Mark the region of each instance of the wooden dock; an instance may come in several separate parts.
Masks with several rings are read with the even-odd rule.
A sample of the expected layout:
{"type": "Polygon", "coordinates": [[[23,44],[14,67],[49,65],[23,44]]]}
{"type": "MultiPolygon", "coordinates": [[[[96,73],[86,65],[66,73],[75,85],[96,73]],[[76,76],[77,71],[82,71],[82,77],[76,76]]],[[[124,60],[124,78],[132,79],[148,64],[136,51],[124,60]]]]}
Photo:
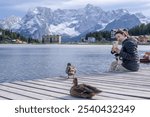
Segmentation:
{"type": "MultiPolygon", "coordinates": [[[[94,97],[93,99],[104,100],[112,100],[116,99],[123,100],[133,100],[150,99],[150,69],[143,69],[138,72],[118,73],[103,73],[96,76],[92,76],[78,77],[79,83],[83,83],[92,85],[103,91],[102,93],[94,97]]],[[[72,79],[67,79],[64,77],[56,77],[54,78],[49,78],[32,80],[20,81],[13,82],[7,83],[1,83],[0,86],[0,99],[3,100],[55,100],[76,100],[80,99],[81,101],[81,98],[70,97],[69,92],[70,88],[72,85],[72,79]]]]}

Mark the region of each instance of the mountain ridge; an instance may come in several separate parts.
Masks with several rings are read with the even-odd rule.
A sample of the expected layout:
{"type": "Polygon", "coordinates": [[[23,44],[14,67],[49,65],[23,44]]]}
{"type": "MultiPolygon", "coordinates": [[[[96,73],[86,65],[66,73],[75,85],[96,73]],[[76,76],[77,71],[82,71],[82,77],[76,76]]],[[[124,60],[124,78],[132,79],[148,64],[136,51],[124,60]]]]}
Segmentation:
{"type": "MultiPolygon", "coordinates": [[[[28,10],[28,11],[24,17],[20,20],[16,21],[17,22],[13,25],[9,27],[11,31],[12,30],[20,33],[27,37],[32,37],[32,38],[41,40],[43,35],[57,34],[67,38],[73,38],[82,36],[87,33],[90,32],[102,30],[111,30],[111,28],[117,28],[121,26],[125,28],[131,28],[144,22],[144,23],[148,23],[150,20],[142,14],[138,13],[133,14],[128,11],[128,10],[124,9],[120,9],[109,11],[105,11],[99,7],[91,5],[92,4],[87,4],[84,8],[76,9],[60,9],[52,10],[51,8],[41,7],[36,7],[28,10]],[[130,18],[130,24],[127,23],[130,18]],[[127,20],[126,23],[122,21],[126,20],[127,20]]],[[[6,23],[1,23],[2,21],[0,20],[0,27],[8,28],[8,26],[6,26],[6,23]]],[[[3,22],[5,22],[4,19],[3,22]]]]}

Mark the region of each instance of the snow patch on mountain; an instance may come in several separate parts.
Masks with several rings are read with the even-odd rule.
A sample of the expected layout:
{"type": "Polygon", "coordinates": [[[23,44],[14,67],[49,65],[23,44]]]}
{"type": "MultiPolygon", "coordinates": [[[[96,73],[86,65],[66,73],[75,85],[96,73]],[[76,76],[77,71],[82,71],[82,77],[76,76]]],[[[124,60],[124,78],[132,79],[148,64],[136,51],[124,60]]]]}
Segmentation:
{"type": "MultiPolygon", "coordinates": [[[[50,34],[54,34],[63,35],[63,34],[68,35],[71,37],[78,36],[80,33],[77,31],[75,31],[75,28],[69,28],[69,25],[72,23],[65,22],[57,25],[50,25],[49,30],[50,34]]],[[[73,22],[76,23],[76,21],[73,22]]]]}
{"type": "Polygon", "coordinates": [[[145,24],[150,23],[150,17],[147,17],[145,16],[141,13],[135,13],[135,15],[140,19],[138,20],[142,21],[140,22],[145,24]]]}

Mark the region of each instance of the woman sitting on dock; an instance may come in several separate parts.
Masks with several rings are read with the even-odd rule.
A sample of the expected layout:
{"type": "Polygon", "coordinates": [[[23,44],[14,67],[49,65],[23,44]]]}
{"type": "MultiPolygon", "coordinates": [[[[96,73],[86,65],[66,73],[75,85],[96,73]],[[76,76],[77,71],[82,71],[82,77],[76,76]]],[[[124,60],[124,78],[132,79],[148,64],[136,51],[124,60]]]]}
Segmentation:
{"type": "Polygon", "coordinates": [[[122,43],[122,48],[120,49],[117,47],[112,47],[112,53],[118,54],[119,58],[121,58],[122,62],[120,62],[116,61],[112,62],[110,69],[110,71],[117,71],[121,72],[134,71],[138,71],[139,69],[139,58],[137,48],[138,47],[137,42],[136,40],[130,37],[129,36],[127,32],[126,31],[118,30],[115,34],[115,36],[118,42],[122,43]]]}

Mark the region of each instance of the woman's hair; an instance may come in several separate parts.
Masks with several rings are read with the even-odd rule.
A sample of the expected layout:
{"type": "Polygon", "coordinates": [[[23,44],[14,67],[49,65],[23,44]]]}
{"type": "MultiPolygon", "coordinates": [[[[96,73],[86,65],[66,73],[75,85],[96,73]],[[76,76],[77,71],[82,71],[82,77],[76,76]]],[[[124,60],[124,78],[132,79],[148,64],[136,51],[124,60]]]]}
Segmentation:
{"type": "Polygon", "coordinates": [[[121,34],[125,36],[125,37],[129,37],[128,31],[125,29],[123,30],[118,30],[115,32],[115,36],[117,34],[121,34]]]}

